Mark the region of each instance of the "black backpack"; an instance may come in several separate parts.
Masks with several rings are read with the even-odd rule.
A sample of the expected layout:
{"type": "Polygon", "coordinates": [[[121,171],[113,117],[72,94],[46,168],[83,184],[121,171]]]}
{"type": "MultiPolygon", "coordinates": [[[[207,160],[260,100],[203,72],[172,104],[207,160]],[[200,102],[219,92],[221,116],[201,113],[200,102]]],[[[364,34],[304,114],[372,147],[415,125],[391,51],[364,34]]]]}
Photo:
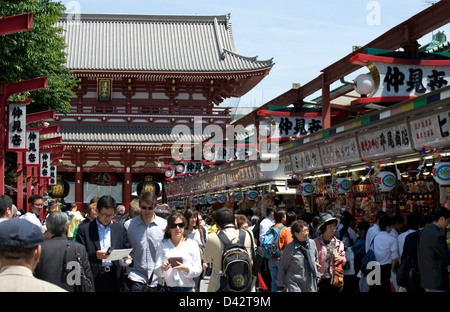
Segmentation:
{"type": "Polygon", "coordinates": [[[245,247],[245,240],[246,232],[242,230],[239,230],[239,239],[237,243],[232,243],[228,238],[223,231],[219,231],[217,235],[224,245],[224,249],[222,255],[222,271],[221,269],[219,292],[243,292],[250,291],[252,286],[252,272],[251,257],[248,253],[245,247]]]}

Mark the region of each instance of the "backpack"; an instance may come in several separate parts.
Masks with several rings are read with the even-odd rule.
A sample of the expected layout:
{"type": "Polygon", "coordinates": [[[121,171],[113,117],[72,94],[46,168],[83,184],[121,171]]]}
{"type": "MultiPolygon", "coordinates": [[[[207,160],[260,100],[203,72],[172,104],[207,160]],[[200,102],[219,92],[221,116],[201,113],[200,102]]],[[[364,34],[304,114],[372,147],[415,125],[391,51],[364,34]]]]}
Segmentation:
{"type": "Polygon", "coordinates": [[[251,257],[248,253],[245,247],[245,240],[246,232],[242,230],[239,230],[239,239],[237,243],[232,243],[228,238],[223,231],[219,231],[217,235],[224,245],[224,249],[222,255],[222,269],[220,275],[219,287],[217,291],[222,292],[241,292],[250,291],[252,287],[252,270],[251,257]]]}
{"type": "Polygon", "coordinates": [[[282,225],[277,228],[272,227],[265,233],[263,243],[262,245],[265,251],[265,257],[269,259],[279,258],[281,255],[281,251],[279,247],[279,239],[281,228],[285,227],[282,225]]]}

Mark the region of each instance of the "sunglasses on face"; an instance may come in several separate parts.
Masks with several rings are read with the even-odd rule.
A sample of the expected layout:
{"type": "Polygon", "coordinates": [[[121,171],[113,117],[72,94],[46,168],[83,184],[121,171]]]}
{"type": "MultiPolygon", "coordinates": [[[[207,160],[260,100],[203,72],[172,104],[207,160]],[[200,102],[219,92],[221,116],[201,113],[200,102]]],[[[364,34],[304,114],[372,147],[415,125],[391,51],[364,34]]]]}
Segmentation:
{"type": "Polygon", "coordinates": [[[141,206],[141,209],[144,210],[151,210],[155,208],[154,206],[141,206]]]}
{"type": "Polygon", "coordinates": [[[181,228],[184,228],[185,224],[186,223],[175,223],[171,225],[170,228],[173,229],[177,228],[178,226],[181,230],[181,228]]]}

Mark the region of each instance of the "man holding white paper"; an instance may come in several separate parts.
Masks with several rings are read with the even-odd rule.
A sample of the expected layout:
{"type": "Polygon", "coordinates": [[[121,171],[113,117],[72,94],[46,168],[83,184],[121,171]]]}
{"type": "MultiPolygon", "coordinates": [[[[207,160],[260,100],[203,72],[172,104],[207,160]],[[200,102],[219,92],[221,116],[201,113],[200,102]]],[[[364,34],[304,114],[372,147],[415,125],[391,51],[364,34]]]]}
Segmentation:
{"type": "Polygon", "coordinates": [[[94,279],[95,292],[116,292],[125,290],[125,283],[124,266],[131,264],[131,258],[129,255],[124,259],[128,259],[127,263],[122,263],[119,261],[112,261],[108,259],[111,250],[117,250],[130,248],[130,244],[128,240],[127,232],[124,226],[112,221],[115,212],[116,202],[113,197],[106,195],[98,199],[97,206],[98,216],[94,221],[84,224],[79,227],[75,240],[85,246],[91,266],[91,269],[94,279]]]}

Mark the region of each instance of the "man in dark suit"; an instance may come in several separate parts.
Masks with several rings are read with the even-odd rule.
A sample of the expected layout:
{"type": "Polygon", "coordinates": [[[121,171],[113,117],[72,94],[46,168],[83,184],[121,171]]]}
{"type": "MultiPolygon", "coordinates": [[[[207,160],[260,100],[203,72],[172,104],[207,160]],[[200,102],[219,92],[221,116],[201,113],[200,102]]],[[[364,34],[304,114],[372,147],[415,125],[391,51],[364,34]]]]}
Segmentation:
{"type": "MultiPolygon", "coordinates": [[[[68,240],[65,234],[68,227],[68,218],[66,214],[61,212],[56,211],[51,213],[46,220],[47,229],[51,235],[51,239],[45,240],[41,246],[41,251],[40,260],[35,269],[34,276],[38,278],[59,286],[64,289],[71,292],[78,291],[82,291],[81,283],[83,282],[80,276],[76,276],[77,266],[81,265],[85,275],[92,286],[92,292],[94,288],[93,278],[85,247],[77,242],[72,242],[68,240]],[[77,259],[75,249],[78,253],[81,261],[80,265],[77,259]]],[[[78,271],[81,275],[81,271],[78,267],[78,271]]]]}
{"type": "Polygon", "coordinates": [[[444,236],[441,231],[447,227],[450,221],[450,211],[444,208],[440,208],[435,211],[433,223],[423,229],[419,235],[418,250],[418,263],[420,275],[420,285],[428,292],[447,292],[449,289],[449,277],[447,268],[450,263],[450,253],[444,236]]]}
{"type": "Polygon", "coordinates": [[[112,196],[104,195],[97,201],[97,210],[98,214],[97,219],[89,223],[82,225],[78,230],[76,241],[85,246],[91,266],[91,268],[94,279],[95,290],[98,292],[112,292],[123,291],[125,283],[124,266],[131,264],[131,257],[128,255],[128,264],[122,265],[117,261],[110,261],[106,259],[109,258],[108,249],[119,249],[130,248],[130,244],[128,240],[127,232],[124,226],[112,221],[115,213],[116,202],[112,196]]]}

